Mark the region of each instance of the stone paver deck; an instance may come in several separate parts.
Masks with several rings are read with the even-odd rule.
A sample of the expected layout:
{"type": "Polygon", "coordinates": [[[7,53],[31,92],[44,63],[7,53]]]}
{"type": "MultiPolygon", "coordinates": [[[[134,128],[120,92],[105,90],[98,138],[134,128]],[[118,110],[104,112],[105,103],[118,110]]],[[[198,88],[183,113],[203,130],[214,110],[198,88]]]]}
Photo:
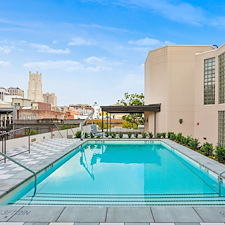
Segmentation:
{"type": "MultiPolygon", "coordinates": [[[[168,206],[136,207],[113,207],[85,206],[81,207],[77,206],[14,206],[7,205],[5,206],[0,206],[0,225],[216,225],[225,224],[225,207],[221,206],[168,206]]],[[[38,172],[47,167],[60,158],[71,151],[77,146],[83,142],[77,139],[51,139],[31,144],[31,154],[25,153],[15,156],[14,159],[20,162],[36,172],[38,172]]],[[[0,197],[12,189],[33,175],[8,160],[6,164],[0,161],[0,197]]],[[[190,157],[211,168],[218,173],[225,170],[224,166],[195,152],[186,149],[182,146],[168,140],[163,140],[171,146],[185,152],[190,157]]],[[[24,151],[27,147],[15,149],[13,152],[9,152],[9,155],[19,151],[24,151]]]]}

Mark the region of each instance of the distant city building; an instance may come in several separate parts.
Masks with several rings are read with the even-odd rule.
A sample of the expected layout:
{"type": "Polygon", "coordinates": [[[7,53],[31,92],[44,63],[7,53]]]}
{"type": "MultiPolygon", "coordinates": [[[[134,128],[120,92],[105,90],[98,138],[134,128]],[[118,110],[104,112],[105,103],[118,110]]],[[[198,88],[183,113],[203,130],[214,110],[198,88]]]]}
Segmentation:
{"type": "Polygon", "coordinates": [[[44,102],[43,96],[42,85],[42,74],[37,72],[38,73],[33,73],[29,72],[29,76],[28,91],[28,99],[29,99],[34,102],[44,102]]]}
{"type": "Polygon", "coordinates": [[[32,110],[40,110],[51,111],[51,104],[42,102],[33,102],[32,105],[32,110]]]}
{"type": "Polygon", "coordinates": [[[11,105],[12,103],[12,99],[15,98],[21,98],[19,99],[23,98],[23,91],[21,89],[17,88],[9,88],[9,89],[2,87],[0,87],[0,104],[11,105]]]}
{"type": "Polygon", "coordinates": [[[93,117],[93,119],[100,119],[100,107],[97,103],[96,101],[93,105],[94,112],[93,117]]]}
{"type": "Polygon", "coordinates": [[[13,88],[15,87],[11,87],[7,89],[10,95],[22,96],[20,97],[24,98],[24,91],[17,87],[13,88]]]}
{"type": "Polygon", "coordinates": [[[66,113],[68,111],[69,107],[67,106],[57,106],[57,109],[61,112],[66,113]]]}
{"type": "Polygon", "coordinates": [[[0,87],[0,103],[3,103],[5,99],[5,95],[9,95],[9,93],[7,89],[3,87],[0,87]]]}
{"type": "Polygon", "coordinates": [[[44,95],[43,93],[44,102],[47,103],[51,104],[51,106],[55,106],[53,107],[57,106],[57,98],[55,94],[56,93],[45,93],[44,95]]]}
{"type": "Polygon", "coordinates": [[[93,109],[90,105],[86,104],[73,104],[69,105],[69,110],[71,110],[76,112],[74,116],[74,119],[85,119],[93,110],[93,109]]]}
{"type": "Polygon", "coordinates": [[[52,118],[59,119],[64,119],[65,115],[65,113],[58,112],[47,110],[37,110],[23,109],[19,109],[17,112],[18,116],[18,120],[26,120],[43,119],[48,119],[52,118]]]}
{"type": "Polygon", "coordinates": [[[31,100],[22,98],[12,98],[12,106],[16,106],[18,108],[24,108],[24,107],[28,109],[29,107],[31,110],[31,100]]]}

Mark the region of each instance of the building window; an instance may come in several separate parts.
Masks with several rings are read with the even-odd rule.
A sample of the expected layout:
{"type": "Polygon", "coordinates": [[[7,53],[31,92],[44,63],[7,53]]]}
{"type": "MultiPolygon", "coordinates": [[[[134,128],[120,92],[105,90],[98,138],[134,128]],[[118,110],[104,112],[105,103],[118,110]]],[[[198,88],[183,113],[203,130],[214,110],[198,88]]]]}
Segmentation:
{"type": "Polygon", "coordinates": [[[215,58],[204,59],[204,103],[205,105],[210,104],[215,104],[215,58]]]}
{"type": "Polygon", "coordinates": [[[225,146],[225,111],[219,111],[218,114],[218,143],[225,146]]]}
{"type": "Polygon", "coordinates": [[[224,53],[220,55],[219,56],[219,104],[225,103],[225,53],[224,53]]]}

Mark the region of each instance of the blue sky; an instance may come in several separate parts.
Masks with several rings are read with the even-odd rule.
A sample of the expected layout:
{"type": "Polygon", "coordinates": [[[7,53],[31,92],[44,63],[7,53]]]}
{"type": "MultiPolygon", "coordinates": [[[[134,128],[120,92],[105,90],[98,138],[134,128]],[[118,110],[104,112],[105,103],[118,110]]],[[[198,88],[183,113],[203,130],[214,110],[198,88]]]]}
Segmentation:
{"type": "Polygon", "coordinates": [[[96,101],[101,105],[108,105],[116,103],[118,99],[122,99],[125,92],[134,93],[144,92],[144,62],[149,51],[155,48],[169,44],[202,45],[222,45],[225,41],[225,5],[223,0],[189,0],[185,1],[177,0],[0,0],[0,87],[18,86],[27,93],[29,71],[42,73],[43,91],[56,93],[58,100],[58,105],[85,103],[92,104],[96,101]]]}

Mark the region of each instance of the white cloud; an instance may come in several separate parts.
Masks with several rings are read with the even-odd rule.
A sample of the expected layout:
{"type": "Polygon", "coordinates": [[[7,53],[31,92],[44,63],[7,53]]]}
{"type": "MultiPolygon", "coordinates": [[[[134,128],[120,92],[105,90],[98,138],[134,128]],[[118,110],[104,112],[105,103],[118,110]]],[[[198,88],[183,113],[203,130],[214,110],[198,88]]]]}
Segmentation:
{"type": "Polygon", "coordinates": [[[0,66],[7,67],[11,65],[9,61],[0,61],[0,66]]]}
{"type": "Polygon", "coordinates": [[[40,44],[31,44],[31,47],[35,48],[35,50],[36,48],[38,52],[46,53],[57,54],[69,54],[70,52],[70,50],[68,48],[64,49],[54,49],[46,45],[40,44]]]}
{"type": "Polygon", "coordinates": [[[186,2],[182,2],[167,0],[128,0],[130,1],[124,0],[114,0],[110,2],[113,3],[119,3],[120,6],[127,7],[138,7],[146,10],[150,10],[158,14],[160,14],[166,18],[170,20],[175,21],[181,23],[186,23],[195,25],[199,25],[203,23],[206,19],[204,13],[205,15],[205,13],[202,8],[198,7],[186,2]]]}
{"type": "Polygon", "coordinates": [[[161,41],[156,39],[152,39],[147,37],[142,39],[129,41],[128,44],[136,46],[132,48],[135,50],[144,51],[149,50],[149,48],[155,47],[153,48],[167,45],[172,45],[176,44],[169,41],[161,41]]]}
{"type": "Polygon", "coordinates": [[[78,62],[70,60],[63,60],[59,61],[49,61],[31,62],[26,63],[23,65],[25,68],[48,69],[61,69],[67,71],[76,71],[91,72],[95,72],[111,70],[111,67],[104,66],[98,65],[91,65],[85,64],[78,62]]]}
{"type": "Polygon", "coordinates": [[[95,56],[91,56],[93,57],[86,58],[84,61],[89,64],[93,65],[110,66],[118,66],[124,64],[121,62],[108,60],[104,58],[100,58],[95,56]]]}
{"type": "Polygon", "coordinates": [[[152,46],[160,44],[160,41],[155,39],[147,38],[148,37],[134,41],[129,41],[128,43],[130,44],[144,46],[152,46]]]}
{"type": "Polygon", "coordinates": [[[4,45],[6,46],[0,46],[0,52],[4,54],[10,54],[11,53],[14,48],[15,50],[15,46],[8,46],[4,45]]]}
{"type": "Polygon", "coordinates": [[[94,56],[85,59],[81,62],[70,60],[60,60],[52,61],[50,60],[46,61],[32,62],[28,62],[23,65],[25,68],[36,69],[59,69],[67,71],[74,71],[91,72],[108,71],[112,70],[113,67],[122,65],[123,63],[116,61],[107,60],[107,59],[94,56]]]}
{"type": "Polygon", "coordinates": [[[91,41],[88,41],[83,39],[79,37],[75,37],[77,38],[73,38],[68,44],[70,46],[78,46],[87,45],[91,45],[92,44],[91,41]]]}

